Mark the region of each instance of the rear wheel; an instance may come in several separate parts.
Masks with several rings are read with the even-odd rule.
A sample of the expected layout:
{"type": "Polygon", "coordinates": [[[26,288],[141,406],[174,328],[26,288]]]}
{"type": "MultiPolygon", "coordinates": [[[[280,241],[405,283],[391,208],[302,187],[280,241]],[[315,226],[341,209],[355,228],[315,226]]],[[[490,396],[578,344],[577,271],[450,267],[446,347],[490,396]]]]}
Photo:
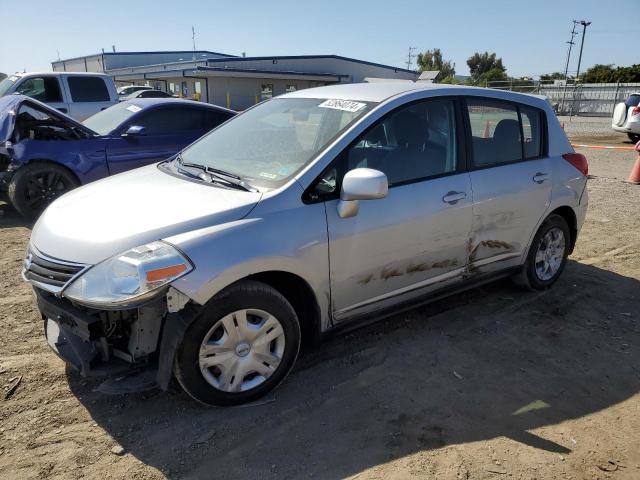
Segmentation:
{"type": "Polygon", "coordinates": [[[570,246],[570,232],[567,223],[563,217],[553,214],[544,221],[535,236],[522,271],[514,280],[518,285],[531,290],[541,290],[551,287],[560,276],[565,266],[570,246]]]}
{"type": "Polygon", "coordinates": [[[52,202],[60,196],[79,185],[77,179],[66,169],[58,165],[47,163],[32,163],[18,169],[9,183],[8,192],[9,199],[18,212],[29,219],[35,219],[52,202]]]}
{"type": "Polygon", "coordinates": [[[205,404],[219,406],[240,404],[256,400],[274,389],[288,374],[297,358],[301,338],[299,322],[292,306],[278,291],[263,283],[254,281],[243,281],[218,294],[205,306],[186,332],[182,344],[177,353],[174,371],[177,379],[185,391],[195,399],[205,404]]]}
{"type": "Polygon", "coordinates": [[[632,141],[630,142],[637,143],[639,140],[640,142],[640,134],[628,133],[628,138],[632,141]]]}

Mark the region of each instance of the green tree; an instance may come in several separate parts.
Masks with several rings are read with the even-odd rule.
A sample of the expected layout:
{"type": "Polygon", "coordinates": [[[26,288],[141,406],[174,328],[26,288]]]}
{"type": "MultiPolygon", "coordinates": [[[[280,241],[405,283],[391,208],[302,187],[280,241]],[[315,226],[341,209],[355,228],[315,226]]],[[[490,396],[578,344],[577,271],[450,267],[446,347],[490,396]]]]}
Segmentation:
{"type": "Polygon", "coordinates": [[[559,80],[564,80],[565,77],[563,73],[559,72],[554,72],[550,74],[544,74],[540,75],[540,80],[544,81],[559,80]]]}
{"type": "Polygon", "coordinates": [[[477,52],[467,60],[467,62],[473,83],[478,83],[486,81],[494,81],[500,79],[506,79],[506,69],[502,63],[502,59],[496,56],[496,53],[490,53],[486,52],[482,53],[477,52]]]}
{"type": "Polygon", "coordinates": [[[437,47],[432,50],[428,50],[423,53],[419,53],[417,57],[417,64],[419,68],[419,71],[432,71],[436,70],[440,71],[440,78],[445,79],[445,78],[454,77],[455,73],[455,65],[449,60],[444,60],[441,50],[437,47]]]}
{"type": "Polygon", "coordinates": [[[628,67],[618,67],[614,69],[612,64],[597,64],[590,68],[581,76],[580,80],[585,83],[609,83],[622,82],[626,83],[635,82],[640,82],[640,64],[635,64],[628,67]]]}
{"type": "Polygon", "coordinates": [[[616,81],[616,72],[614,69],[612,64],[604,65],[606,64],[597,64],[592,67],[582,74],[580,79],[585,83],[608,83],[616,81]]]}
{"type": "Polygon", "coordinates": [[[494,68],[483,73],[477,77],[474,81],[475,84],[482,86],[487,85],[493,82],[503,82],[508,80],[509,78],[504,71],[498,68],[494,68]]]}

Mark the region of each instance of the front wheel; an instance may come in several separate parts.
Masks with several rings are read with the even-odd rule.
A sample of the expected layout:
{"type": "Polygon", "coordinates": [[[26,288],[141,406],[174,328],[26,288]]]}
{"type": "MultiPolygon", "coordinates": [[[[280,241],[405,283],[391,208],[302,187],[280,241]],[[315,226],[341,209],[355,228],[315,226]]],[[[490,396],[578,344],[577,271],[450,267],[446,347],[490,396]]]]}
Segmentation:
{"type": "Polygon", "coordinates": [[[629,138],[631,142],[636,143],[639,141],[640,141],[640,134],[628,133],[628,138],[629,138]]]}
{"type": "Polygon", "coordinates": [[[55,164],[47,163],[31,163],[17,170],[10,181],[8,188],[8,196],[13,206],[21,215],[32,220],[37,218],[48,205],[63,194],[79,185],[77,179],[65,168],[55,164]]]}
{"type": "Polygon", "coordinates": [[[293,366],[297,357],[301,342],[300,326],[295,311],[285,297],[268,285],[254,281],[243,281],[219,293],[206,305],[188,329],[176,356],[174,371],[177,379],[183,388],[190,396],[204,404],[218,406],[235,405],[253,401],[273,390],[286,376],[293,366]]]}
{"type": "Polygon", "coordinates": [[[560,276],[565,266],[570,246],[570,232],[567,223],[563,217],[553,214],[544,221],[534,238],[521,273],[514,277],[515,283],[530,290],[543,290],[552,286],[560,276]]]}

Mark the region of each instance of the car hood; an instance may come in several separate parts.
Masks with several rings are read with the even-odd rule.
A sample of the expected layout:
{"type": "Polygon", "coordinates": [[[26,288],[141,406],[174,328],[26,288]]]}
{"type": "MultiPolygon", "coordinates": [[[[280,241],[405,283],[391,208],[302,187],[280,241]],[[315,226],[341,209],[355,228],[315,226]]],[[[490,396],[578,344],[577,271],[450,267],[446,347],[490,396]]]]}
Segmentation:
{"type": "Polygon", "coordinates": [[[246,216],[259,201],[262,193],[233,190],[183,179],[161,171],[156,165],[151,165],[88,184],[64,195],[50,205],[41,216],[32,231],[31,244],[42,253],[52,258],[86,264],[94,264],[134,247],[156,240],[201,228],[238,220],[246,216]]]}
{"type": "Polygon", "coordinates": [[[59,118],[70,125],[83,131],[92,136],[97,136],[98,134],[69,116],[64,114],[57,110],[39,101],[24,95],[12,94],[0,98],[0,143],[3,143],[11,138],[15,123],[16,115],[23,103],[27,103],[37,107],[59,118]]]}
{"type": "Polygon", "coordinates": [[[20,102],[20,96],[16,95],[8,95],[0,98],[0,143],[3,143],[11,138],[11,135],[15,121],[15,112],[20,102]]]}

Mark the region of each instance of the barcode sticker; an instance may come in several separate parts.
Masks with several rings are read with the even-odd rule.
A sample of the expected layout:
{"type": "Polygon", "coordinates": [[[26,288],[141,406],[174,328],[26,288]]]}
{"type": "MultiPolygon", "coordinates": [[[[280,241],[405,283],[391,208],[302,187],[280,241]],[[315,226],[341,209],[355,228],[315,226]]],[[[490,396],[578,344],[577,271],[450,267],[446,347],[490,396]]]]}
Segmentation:
{"type": "Polygon", "coordinates": [[[367,105],[364,103],[347,100],[334,99],[330,99],[323,102],[318,106],[321,108],[328,108],[345,111],[349,112],[354,113],[360,110],[367,105]]]}

